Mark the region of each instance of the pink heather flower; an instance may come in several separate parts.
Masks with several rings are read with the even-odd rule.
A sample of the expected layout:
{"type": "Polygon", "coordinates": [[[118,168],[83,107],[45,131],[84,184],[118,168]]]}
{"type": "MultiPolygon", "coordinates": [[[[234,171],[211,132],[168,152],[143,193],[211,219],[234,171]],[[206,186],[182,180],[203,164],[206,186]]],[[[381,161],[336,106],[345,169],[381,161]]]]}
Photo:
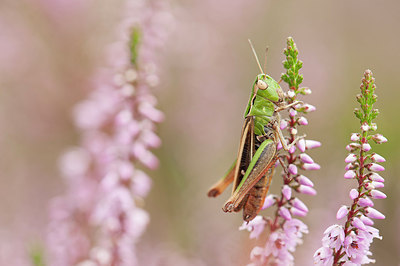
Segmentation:
{"type": "Polygon", "coordinates": [[[375,199],[383,199],[387,197],[383,192],[373,189],[372,191],[371,189],[371,197],[375,199]]]}
{"type": "Polygon", "coordinates": [[[348,207],[346,205],[342,205],[344,206],[340,207],[338,211],[336,216],[337,220],[340,220],[348,214],[348,207]]]}
{"type": "Polygon", "coordinates": [[[337,251],[342,244],[343,244],[345,237],[344,231],[342,226],[336,224],[327,228],[324,232],[324,236],[322,240],[322,243],[324,247],[335,248],[337,251]]]}
{"type": "Polygon", "coordinates": [[[356,199],[359,195],[359,192],[355,189],[353,189],[355,188],[351,189],[349,195],[352,200],[356,199]]]}
{"type": "Polygon", "coordinates": [[[314,254],[314,264],[319,265],[333,265],[333,259],[334,261],[333,254],[333,250],[327,247],[320,247],[314,254]]]}
{"type": "Polygon", "coordinates": [[[379,144],[387,142],[387,140],[384,136],[380,134],[375,134],[377,135],[373,135],[372,138],[375,142],[379,144]]]}
{"type": "Polygon", "coordinates": [[[298,171],[297,168],[297,166],[293,164],[290,164],[288,168],[289,173],[293,175],[296,175],[298,171]]]}
{"type": "Polygon", "coordinates": [[[381,213],[375,209],[371,207],[367,207],[366,210],[366,216],[373,219],[385,219],[385,216],[381,213]]]}
{"type": "Polygon", "coordinates": [[[357,168],[358,164],[359,163],[350,163],[346,165],[345,170],[353,170],[357,168]]]}
{"type": "Polygon", "coordinates": [[[320,169],[320,165],[316,163],[304,163],[302,167],[305,170],[318,170],[320,169]]]}
{"type": "Polygon", "coordinates": [[[313,196],[317,194],[315,189],[311,187],[302,185],[300,185],[298,189],[299,192],[303,194],[311,195],[313,196]]]}
{"type": "Polygon", "coordinates": [[[345,160],[346,163],[352,163],[356,161],[357,160],[357,156],[356,155],[351,153],[351,154],[348,155],[345,160]]]}
{"type": "Polygon", "coordinates": [[[358,133],[352,133],[351,138],[350,138],[352,142],[356,142],[359,141],[360,138],[358,133]]]}
{"type": "Polygon", "coordinates": [[[384,187],[384,183],[380,182],[372,181],[371,183],[374,188],[383,188],[384,187]]]}
{"type": "Polygon", "coordinates": [[[383,157],[378,154],[374,153],[371,157],[371,158],[374,162],[378,162],[379,163],[384,162],[386,161],[384,157],[383,157]]]}
{"type": "Polygon", "coordinates": [[[290,200],[291,196],[292,189],[287,185],[284,185],[282,189],[282,193],[287,200],[290,200]]]}
{"type": "Polygon", "coordinates": [[[314,106],[310,104],[304,104],[303,107],[307,113],[310,112],[314,111],[316,110],[315,106],[314,106]]]}
{"type": "Polygon", "coordinates": [[[321,143],[319,141],[311,140],[307,140],[306,139],[305,144],[306,149],[310,149],[317,148],[321,146],[321,143]]]}
{"type": "Polygon", "coordinates": [[[279,215],[286,220],[291,220],[292,218],[289,210],[288,209],[284,207],[280,207],[279,211],[279,215]]]}
{"type": "Polygon", "coordinates": [[[263,206],[261,209],[263,210],[268,208],[272,206],[274,203],[275,205],[276,200],[275,199],[276,196],[271,194],[269,194],[265,199],[263,206]]]}
{"type": "Polygon", "coordinates": [[[288,122],[284,119],[281,120],[280,129],[283,130],[286,128],[287,128],[288,124],[288,122]]]}
{"type": "Polygon", "coordinates": [[[361,130],[364,131],[369,131],[370,128],[368,124],[367,123],[363,123],[361,127],[361,130]]]}
{"type": "Polygon", "coordinates": [[[368,169],[371,171],[384,171],[385,169],[384,167],[380,165],[375,163],[372,163],[368,165],[368,169]]]}
{"type": "Polygon", "coordinates": [[[291,210],[290,211],[292,214],[293,215],[301,217],[305,217],[307,214],[308,213],[301,210],[294,207],[293,207],[289,209],[291,210]]]}
{"type": "Polygon", "coordinates": [[[306,143],[304,139],[300,139],[296,144],[296,145],[299,149],[301,152],[305,152],[306,148],[306,143]]]}
{"type": "Polygon", "coordinates": [[[344,174],[344,178],[347,179],[351,179],[355,177],[356,177],[356,175],[355,171],[351,170],[349,170],[344,174]]]}
{"type": "Polygon", "coordinates": [[[353,226],[357,228],[365,231],[366,229],[365,225],[364,224],[359,218],[355,217],[353,219],[352,225],[353,223],[353,226]]]}
{"type": "Polygon", "coordinates": [[[377,173],[371,173],[373,174],[369,177],[371,181],[372,180],[378,182],[383,182],[385,181],[384,178],[377,173]]]}
{"type": "Polygon", "coordinates": [[[135,167],[140,162],[142,167],[155,168],[159,160],[150,152],[151,148],[158,147],[161,142],[155,132],[155,123],[160,122],[164,116],[156,107],[157,101],[150,91],[158,79],[156,68],[157,49],[163,46],[165,39],[165,30],[169,17],[165,4],[161,1],[150,5],[140,1],[127,1],[124,10],[126,16],[116,30],[118,40],[111,46],[106,55],[110,59],[108,68],[100,71],[93,79],[94,90],[87,98],[77,105],[74,111],[75,123],[81,134],[81,146],[68,152],[61,158],[60,169],[67,177],[68,193],[54,200],[51,206],[48,239],[51,265],[138,265],[134,247],[149,222],[149,214],[134,203],[146,196],[151,186],[151,179],[143,172],[135,167]],[[140,29],[141,45],[137,49],[137,61],[134,66],[130,61],[130,37],[133,29],[140,29]]]}
{"type": "Polygon", "coordinates": [[[289,153],[292,154],[296,151],[296,147],[295,146],[292,146],[291,148],[290,146],[289,153]]]}
{"type": "Polygon", "coordinates": [[[303,175],[301,175],[298,177],[298,181],[301,185],[310,186],[308,187],[313,187],[314,185],[312,181],[310,179],[303,175]]]}
{"type": "Polygon", "coordinates": [[[294,207],[304,212],[308,212],[308,208],[307,207],[300,199],[296,198],[295,197],[292,203],[294,207]]]}
{"type": "Polygon", "coordinates": [[[247,230],[252,233],[250,233],[250,237],[251,239],[256,238],[258,238],[263,231],[267,223],[266,222],[262,216],[259,215],[249,222],[243,222],[242,226],[238,229],[241,230],[247,230]]]}
{"type": "Polygon", "coordinates": [[[291,109],[289,110],[289,114],[291,117],[295,117],[297,115],[297,111],[293,109],[291,109]]]}
{"type": "Polygon", "coordinates": [[[298,119],[298,123],[301,125],[308,125],[308,120],[304,117],[303,116],[298,119]]]}
{"type": "Polygon", "coordinates": [[[360,144],[358,143],[350,143],[350,144],[346,146],[346,150],[350,151],[348,152],[353,152],[359,148],[360,146],[360,144]]]}
{"type": "Polygon", "coordinates": [[[364,198],[360,198],[358,202],[361,207],[365,207],[369,206],[370,207],[374,206],[374,202],[373,204],[372,200],[367,197],[362,197],[364,198]]]}
{"type": "Polygon", "coordinates": [[[300,159],[302,162],[311,164],[314,163],[313,159],[307,154],[303,153],[301,154],[300,155],[300,159]]]}
{"type": "Polygon", "coordinates": [[[281,143],[282,142],[278,142],[277,146],[277,150],[281,150],[283,147],[281,143]]]}
{"type": "Polygon", "coordinates": [[[371,148],[370,144],[366,143],[362,144],[362,150],[366,152],[367,152],[372,149],[371,148]]]}
{"type": "Polygon", "coordinates": [[[296,96],[295,92],[291,90],[290,89],[287,93],[287,96],[290,98],[292,98],[296,96]]]}
{"type": "Polygon", "coordinates": [[[363,215],[362,214],[360,218],[363,223],[368,226],[372,226],[374,223],[371,219],[363,215]]]}

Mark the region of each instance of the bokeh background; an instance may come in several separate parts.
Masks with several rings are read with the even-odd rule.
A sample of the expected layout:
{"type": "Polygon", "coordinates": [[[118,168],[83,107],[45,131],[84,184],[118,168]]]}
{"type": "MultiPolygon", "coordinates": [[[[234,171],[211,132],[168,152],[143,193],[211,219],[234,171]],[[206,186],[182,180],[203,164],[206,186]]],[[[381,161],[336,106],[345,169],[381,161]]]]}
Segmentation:
{"type": "MultiPolygon", "coordinates": [[[[175,18],[169,41],[160,55],[161,84],[154,92],[159,101],[159,107],[166,115],[166,121],[157,128],[164,144],[155,152],[161,162],[159,170],[150,173],[153,179],[153,189],[145,201],[152,220],[137,249],[142,265],[243,265],[248,262],[249,252],[257,242],[248,239],[248,233],[237,229],[241,224],[241,215],[225,214],[220,210],[229,192],[214,200],[206,197],[208,187],[223,175],[236,155],[245,106],[248,100],[250,88],[258,69],[246,39],[252,40],[262,61],[265,47],[269,46],[267,72],[278,81],[282,71],[283,50],[288,36],[292,36],[297,44],[303,63],[304,84],[314,92],[304,100],[317,107],[317,111],[308,115],[309,125],[305,128],[308,138],[321,141],[324,146],[309,153],[321,166],[321,170],[309,174],[318,192],[317,196],[301,196],[311,211],[303,221],[309,226],[310,232],[296,251],[296,265],[312,265],[312,255],[319,246],[325,228],[334,223],[337,209],[343,204],[349,204],[348,192],[355,182],[343,179],[347,144],[351,133],[360,129],[353,112],[363,71],[368,68],[372,70],[376,79],[380,114],[376,120],[379,132],[389,139],[389,143],[373,146],[374,150],[386,158],[385,185],[386,200],[377,200],[376,207],[386,215],[386,220],[375,222],[384,240],[375,240],[372,249],[377,265],[398,265],[400,258],[400,220],[398,175],[400,167],[396,162],[400,159],[398,133],[400,126],[397,111],[400,79],[398,63],[400,59],[399,48],[400,2],[363,0],[337,1],[218,0],[171,1],[171,10],[175,18]]],[[[49,200],[63,192],[65,187],[58,169],[58,157],[69,147],[78,144],[79,134],[73,125],[71,111],[74,105],[85,97],[91,89],[90,80],[94,72],[105,64],[102,51],[113,39],[122,1],[90,0],[1,0],[0,6],[0,265],[22,265],[27,250],[44,244],[49,200]]],[[[282,181],[277,174],[270,191],[278,191],[282,181]]]]}

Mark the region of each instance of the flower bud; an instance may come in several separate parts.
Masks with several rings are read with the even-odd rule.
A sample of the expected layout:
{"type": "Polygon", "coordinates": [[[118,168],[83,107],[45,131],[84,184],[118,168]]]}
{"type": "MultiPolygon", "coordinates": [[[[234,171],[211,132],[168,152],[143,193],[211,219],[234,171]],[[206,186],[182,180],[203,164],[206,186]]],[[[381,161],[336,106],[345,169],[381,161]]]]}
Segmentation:
{"type": "Polygon", "coordinates": [[[321,143],[319,141],[311,140],[307,140],[306,139],[305,144],[306,149],[310,149],[317,148],[321,146],[321,143]]]}
{"type": "Polygon", "coordinates": [[[301,154],[300,155],[300,160],[304,163],[310,163],[310,164],[314,163],[313,159],[307,154],[303,153],[301,154]]]}
{"type": "Polygon", "coordinates": [[[285,200],[290,200],[291,196],[292,189],[291,191],[291,189],[288,185],[284,185],[282,189],[282,192],[283,196],[287,199],[285,200]]]}
{"type": "Polygon", "coordinates": [[[359,196],[359,192],[355,189],[354,188],[352,189],[351,190],[349,195],[352,200],[353,200],[359,196]]]}
{"type": "Polygon", "coordinates": [[[364,224],[359,218],[355,217],[353,219],[352,225],[353,223],[353,226],[364,231],[366,230],[366,228],[364,224]]]}
{"type": "Polygon", "coordinates": [[[366,152],[367,152],[372,149],[371,148],[370,144],[366,143],[362,144],[362,150],[366,152]]]}
{"type": "Polygon", "coordinates": [[[308,120],[304,117],[303,116],[298,119],[298,123],[301,125],[308,125],[308,120]]]}
{"type": "Polygon", "coordinates": [[[282,121],[281,119],[280,129],[283,130],[288,126],[288,122],[284,119],[282,121]]]}
{"type": "Polygon", "coordinates": [[[341,220],[343,218],[348,214],[348,207],[344,205],[341,207],[340,207],[338,211],[336,216],[337,220],[341,220]]]}
{"type": "Polygon", "coordinates": [[[305,140],[304,139],[300,139],[297,143],[296,145],[299,149],[301,152],[305,152],[306,147],[305,143],[306,144],[305,140]]]}
{"type": "Polygon", "coordinates": [[[349,170],[344,174],[344,178],[347,179],[351,179],[355,177],[356,177],[356,175],[355,171],[351,170],[349,170]]]}
{"type": "Polygon", "coordinates": [[[351,138],[350,138],[352,142],[360,141],[359,140],[360,138],[358,133],[352,133],[351,138]]]}
{"type": "Polygon", "coordinates": [[[297,166],[293,164],[290,164],[288,168],[290,174],[295,175],[298,173],[297,166]]]}
{"type": "Polygon", "coordinates": [[[366,209],[366,213],[367,217],[374,219],[385,219],[385,216],[381,213],[375,209],[374,209],[370,207],[369,207],[367,208],[366,209]]]}
{"type": "Polygon", "coordinates": [[[384,167],[380,165],[375,163],[370,163],[372,164],[368,164],[367,168],[371,171],[384,171],[385,169],[384,167]]]}
{"type": "Polygon", "coordinates": [[[360,198],[358,203],[360,203],[358,204],[362,207],[370,207],[374,206],[374,204],[371,199],[370,199],[367,197],[363,198],[360,198]]]}
{"type": "Polygon", "coordinates": [[[299,184],[311,187],[315,186],[314,185],[312,181],[310,179],[303,175],[300,175],[298,178],[298,180],[299,184]]]}
{"type": "Polygon", "coordinates": [[[352,163],[356,161],[357,160],[357,156],[354,154],[350,153],[345,159],[345,162],[348,163],[352,163]]]}
{"type": "Polygon", "coordinates": [[[305,162],[302,166],[303,169],[306,170],[318,170],[320,169],[320,165],[316,163],[310,163],[312,164],[306,163],[305,162]]]}
{"type": "Polygon", "coordinates": [[[378,154],[374,153],[371,157],[372,161],[380,163],[380,162],[384,162],[386,161],[385,158],[378,154]]]}
{"type": "Polygon", "coordinates": [[[293,203],[293,206],[298,209],[304,212],[308,212],[308,208],[307,207],[300,199],[296,198],[295,198],[292,203],[293,203]]]}
{"type": "Polygon", "coordinates": [[[275,195],[269,194],[271,195],[268,195],[265,199],[264,203],[261,209],[263,210],[268,208],[275,204],[276,200],[275,199],[275,195]]]}
{"type": "Polygon", "coordinates": [[[312,189],[314,188],[308,186],[300,185],[298,189],[299,192],[303,194],[311,195],[315,195],[317,194],[315,189],[312,189]]]}
{"type": "Polygon", "coordinates": [[[384,193],[378,190],[373,189],[372,191],[371,189],[371,197],[375,199],[383,199],[387,197],[384,193]]]}
{"type": "Polygon", "coordinates": [[[287,208],[283,207],[281,207],[278,212],[279,212],[279,215],[286,220],[288,220],[288,221],[292,219],[290,212],[287,208]]]}

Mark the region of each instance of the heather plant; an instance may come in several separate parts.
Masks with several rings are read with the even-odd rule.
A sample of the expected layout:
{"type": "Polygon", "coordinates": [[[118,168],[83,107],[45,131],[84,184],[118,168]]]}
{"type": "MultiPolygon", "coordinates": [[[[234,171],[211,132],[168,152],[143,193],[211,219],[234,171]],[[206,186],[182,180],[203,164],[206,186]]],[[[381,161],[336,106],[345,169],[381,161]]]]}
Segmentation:
{"type": "Polygon", "coordinates": [[[345,205],[339,208],[336,216],[337,220],[345,219],[344,225],[335,224],[326,229],[322,240],[322,247],[317,250],[314,255],[314,262],[318,265],[356,265],[367,264],[376,261],[370,257],[371,255],[370,247],[374,238],[382,239],[377,228],[373,227],[374,223],[372,219],[384,219],[385,217],[382,213],[375,209],[373,199],[383,199],[387,196],[378,189],[384,187],[384,179],[378,172],[384,171],[384,167],[378,164],[386,161],[383,157],[373,151],[369,142],[379,144],[386,142],[387,140],[383,135],[376,133],[377,129],[377,125],[372,121],[378,116],[378,110],[373,106],[376,101],[375,88],[376,90],[375,80],[370,70],[366,70],[360,87],[361,92],[356,98],[360,105],[360,109],[356,108],[354,112],[360,123],[360,131],[352,134],[350,138],[351,143],[345,147],[350,153],[345,159],[346,164],[344,178],[347,179],[352,179],[356,181],[356,187],[350,190],[349,195],[351,202],[349,206],[345,205]]]}
{"type": "MultiPolygon", "coordinates": [[[[302,194],[309,195],[316,195],[316,191],[313,187],[313,182],[300,171],[318,170],[321,167],[305,152],[311,149],[319,147],[321,143],[317,141],[302,138],[287,152],[281,154],[280,157],[284,164],[284,168],[281,174],[283,182],[280,194],[270,194],[266,198],[262,209],[275,208],[273,217],[263,217],[259,215],[249,223],[244,223],[240,228],[241,230],[246,229],[251,231],[250,238],[258,238],[264,231],[268,236],[265,245],[261,247],[257,246],[252,250],[250,257],[253,265],[291,265],[295,262],[292,254],[295,250],[297,245],[302,243],[302,238],[303,234],[308,233],[308,227],[300,220],[292,216],[302,217],[306,216],[308,211],[307,207],[297,196],[302,194]]],[[[287,48],[283,50],[286,60],[282,63],[287,72],[282,74],[281,79],[288,84],[289,88],[285,95],[285,99],[288,104],[294,103],[299,95],[307,95],[311,94],[311,89],[304,87],[299,87],[303,80],[303,75],[298,73],[303,63],[298,58],[298,50],[295,43],[290,36],[287,40],[287,48]]],[[[308,124],[308,120],[305,116],[310,112],[315,111],[315,106],[302,102],[288,109],[288,115],[281,122],[280,128],[287,131],[286,142],[289,144],[294,142],[299,134],[299,128],[308,124]]],[[[281,150],[283,146],[279,143],[277,149],[281,150]]]]}
{"type": "Polygon", "coordinates": [[[164,1],[126,1],[125,16],[116,30],[118,41],[111,46],[107,55],[110,60],[108,68],[103,70],[93,78],[94,89],[87,98],[77,105],[74,112],[76,126],[80,130],[81,140],[80,146],[71,149],[62,156],[60,166],[67,182],[67,193],[53,200],[50,211],[50,223],[48,229],[48,245],[50,265],[138,265],[135,250],[135,246],[149,221],[149,215],[143,208],[143,198],[148,194],[152,181],[142,168],[155,169],[158,165],[158,159],[150,150],[159,146],[161,142],[155,131],[155,125],[163,120],[164,114],[156,109],[157,100],[152,94],[152,89],[160,83],[157,71],[157,56],[156,52],[165,41],[165,32],[170,19],[164,1]]]}

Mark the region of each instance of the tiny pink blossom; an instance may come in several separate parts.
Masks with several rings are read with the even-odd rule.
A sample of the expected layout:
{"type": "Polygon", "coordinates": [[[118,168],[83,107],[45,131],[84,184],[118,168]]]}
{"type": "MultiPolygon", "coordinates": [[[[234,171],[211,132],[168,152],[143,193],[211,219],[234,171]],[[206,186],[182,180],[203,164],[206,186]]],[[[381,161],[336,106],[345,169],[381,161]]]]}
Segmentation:
{"type": "Polygon", "coordinates": [[[346,146],[346,150],[349,150],[347,151],[352,152],[356,150],[360,147],[360,144],[358,143],[350,143],[350,144],[346,146]]]}
{"type": "Polygon", "coordinates": [[[371,189],[371,197],[375,199],[383,199],[387,197],[384,193],[378,190],[373,189],[372,191],[371,189]]]}
{"type": "Polygon", "coordinates": [[[290,174],[295,175],[298,173],[297,166],[293,164],[291,164],[288,166],[288,170],[290,174]]]}
{"type": "Polygon", "coordinates": [[[370,178],[370,180],[378,182],[383,182],[385,181],[384,178],[377,173],[373,173],[369,178],[370,178]]]}
{"type": "Polygon", "coordinates": [[[310,104],[304,104],[303,107],[304,107],[306,112],[311,112],[316,110],[315,106],[314,106],[310,104]]]}
{"type": "Polygon", "coordinates": [[[301,217],[305,217],[307,214],[308,213],[294,207],[290,209],[290,211],[293,215],[301,217]]]}
{"type": "Polygon", "coordinates": [[[304,139],[300,139],[297,143],[296,145],[299,149],[301,152],[305,152],[306,147],[306,143],[304,139]]]}
{"type": "Polygon", "coordinates": [[[374,223],[371,219],[363,215],[360,217],[360,218],[363,223],[368,226],[372,226],[374,223]]]}
{"type": "Polygon", "coordinates": [[[281,143],[282,142],[278,142],[277,146],[277,150],[281,150],[283,147],[281,143]]]}
{"type": "Polygon", "coordinates": [[[298,182],[302,185],[313,187],[314,185],[312,181],[310,179],[303,175],[300,175],[298,178],[298,182]]]}
{"type": "Polygon", "coordinates": [[[275,199],[275,195],[269,194],[271,195],[268,195],[265,199],[264,203],[261,209],[263,210],[268,208],[272,206],[276,201],[275,199]]]}
{"type": "Polygon", "coordinates": [[[374,162],[378,162],[379,163],[387,161],[385,159],[385,158],[378,154],[374,153],[371,158],[374,162]]]}
{"type": "Polygon", "coordinates": [[[288,126],[288,122],[284,119],[282,121],[281,119],[280,129],[283,130],[288,126]]]}
{"type": "Polygon", "coordinates": [[[356,175],[355,171],[351,170],[349,170],[344,174],[344,178],[347,179],[351,179],[355,177],[356,175]]]}
{"type": "Polygon", "coordinates": [[[310,95],[312,92],[312,90],[308,88],[305,88],[303,92],[304,92],[305,95],[310,95]]]}
{"type": "Polygon", "coordinates": [[[266,222],[262,216],[259,215],[249,222],[243,222],[242,226],[239,227],[239,230],[247,230],[252,233],[250,233],[250,237],[251,239],[256,238],[258,238],[263,231],[267,223],[266,222]]]}
{"type": "Polygon", "coordinates": [[[374,204],[370,198],[366,197],[362,198],[360,198],[358,202],[358,204],[362,207],[370,207],[374,206],[374,204]]]}
{"type": "Polygon", "coordinates": [[[290,89],[287,93],[287,96],[290,98],[292,98],[296,96],[295,92],[291,90],[290,89]]]}
{"type": "Polygon", "coordinates": [[[290,212],[287,208],[283,207],[282,206],[279,210],[279,215],[286,220],[288,220],[288,221],[292,219],[290,212]]]}
{"type": "Polygon", "coordinates": [[[387,137],[386,139],[383,135],[379,134],[375,134],[377,135],[373,135],[372,138],[375,142],[379,144],[387,142],[387,137]]]}
{"type": "Polygon", "coordinates": [[[313,140],[307,140],[306,139],[305,144],[306,149],[310,149],[317,148],[321,146],[321,142],[313,140]]]}
{"type": "Polygon", "coordinates": [[[339,220],[346,216],[348,213],[348,207],[346,205],[342,205],[344,206],[340,207],[338,211],[336,216],[337,220],[339,220]]]}
{"type": "Polygon", "coordinates": [[[368,165],[368,169],[372,171],[384,171],[385,169],[384,167],[380,165],[375,163],[372,163],[368,165]]]}
{"type": "Polygon", "coordinates": [[[304,163],[302,167],[305,170],[318,170],[320,169],[320,165],[316,163],[310,163],[312,164],[307,163],[304,163]]]}
{"type": "Polygon", "coordinates": [[[301,125],[308,125],[308,120],[304,117],[303,116],[298,119],[298,123],[301,125]]]}
{"type": "Polygon", "coordinates": [[[290,200],[291,196],[292,189],[287,185],[284,185],[282,189],[282,193],[284,197],[288,200],[290,200]]]}
{"type": "Polygon", "coordinates": [[[355,142],[358,141],[359,141],[360,138],[358,133],[352,133],[351,138],[350,137],[351,141],[355,142]]]}
{"type": "Polygon", "coordinates": [[[361,126],[361,130],[364,131],[368,131],[370,128],[368,124],[367,123],[363,123],[361,126]]]}
{"type": "Polygon", "coordinates": [[[352,163],[356,161],[357,160],[357,156],[354,154],[350,153],[345,159],[345,162],[348,163],[352,163]]]}
{"type": "Polygon", "coordinates": [[[303,194],[312,195],[316,195],[317,193],[315,189],[311,187],[302,185],[300,185],[298,189],[299,192],[303,194]]]}
{"type": "Polygon", "coordinates": [[[383,182],[379,182],[373,181],[370,183],[372,184],[374,188],[383,188],[384,187],[384,183],[383,182]]]}
{"type": "Polygon", "coordinates": [[[294,109],[290,109],[289,114],[291,117],[295,117],[297,115],[297,111],[294,109]]]}
{"type": "Polygon", "coordinates": [[[353,226],[357,228],[365,231],[366,229],[365,225],[364,224],[359,218],[355,217],[353,219],[352,225],[353,223],[353,226]]]}
{"type": "Polygon", "coordinates": [[[296,151],[296,147],[295,146],[291,146],[289,150],[289,153],[292,154],[296,151]]]}
{"type": "Polygon", "coordinates": [[[352,190],[351,188],[349,195],[352,200],[353,200],[359,196],[359,192],[357,190],[353,188],[352,190]]]}
{"type": "Polygon", "coordinates": [[[298,209],[304,212],[308,212],[308,208],[307,207],[300,199],[296,198],[295,198],[292,203],[293,203],[293,206],[298,209]]]}
{"type": "Polygon", "coordinates": [[[313,159],[307,154],[303,153],[301,154],[300,155],[300,160],[305,163],[310,163],[310,164],[314,163],[313,159]]]}
{"type": "Polygon", "coordinates": [[[354,170],[356,168],[355,164],[351,163],[348,163],[345,168],[345,170],[354,170]]]}
{"type": "Polygon", "coordinates": [[[375,209],[371,207],[367,207],[369,208],[366,208],[366,216],[373,219],[385,219],[385,217],[382,213],[375,209]]]}
{"type": "Polygon", "coordinates": [[[369,143],[366,143],[362,144],[362,150],[366,152],[370,151],[371,149],[371,147],[369,143]]]}

